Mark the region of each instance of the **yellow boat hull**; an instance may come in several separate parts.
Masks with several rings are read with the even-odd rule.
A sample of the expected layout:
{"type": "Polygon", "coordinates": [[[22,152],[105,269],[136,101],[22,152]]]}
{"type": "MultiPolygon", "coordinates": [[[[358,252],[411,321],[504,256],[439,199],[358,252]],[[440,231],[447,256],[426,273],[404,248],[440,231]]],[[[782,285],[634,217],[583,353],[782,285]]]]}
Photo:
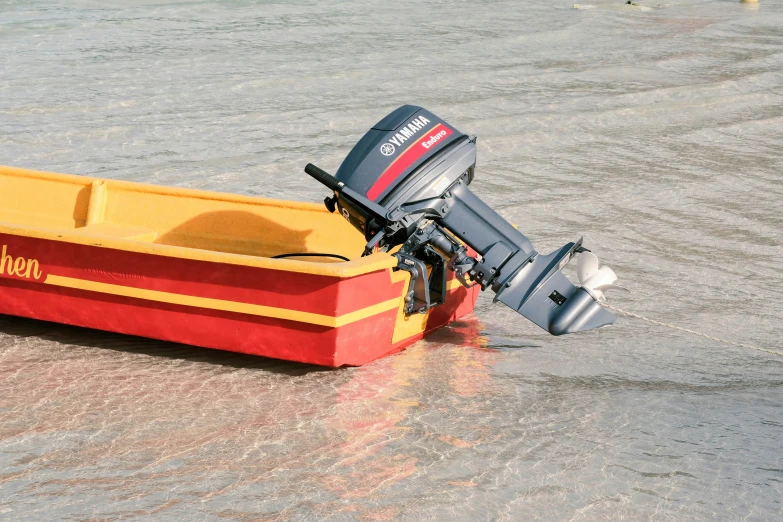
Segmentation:
{"type": "Polygon", "coordinates": [[[425,333],[473,310],[478,290],[464,288],[455,280],[450,280],[447,301],[429,312],[406,317],[402,310],[411,275],[395,270],[396,258],[383,252],[360,258],[365,239],[342,218],[318,205],[0,167],[0,313],[27,317],[201,346],[329,366],[359,365],[400,349],[422,337],[425,333]],[[272,258],[287,253],[331,253],[351,259],[340,263],[329,257],[272,258]]]}

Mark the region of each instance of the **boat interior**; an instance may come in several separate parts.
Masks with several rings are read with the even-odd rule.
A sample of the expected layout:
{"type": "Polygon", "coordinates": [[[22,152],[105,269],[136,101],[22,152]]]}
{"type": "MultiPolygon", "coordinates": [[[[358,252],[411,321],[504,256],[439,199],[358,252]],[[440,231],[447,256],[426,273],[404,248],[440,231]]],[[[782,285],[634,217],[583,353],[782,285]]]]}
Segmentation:
{"type": "MultiPolygon", "coordinates": [[[[361,234],[338,214],[330,214],[321,204],[301,203],[220,193],[35,171],[0,166],[0,226],[21,227],[79,236],[157,244],[266,258],[295,253],[334,254],[353,260],[360,257],[365,241],[361,234]]],[[[288,259],[322,263],[345,262],[333,257],[288,257],[288,259]]]]}

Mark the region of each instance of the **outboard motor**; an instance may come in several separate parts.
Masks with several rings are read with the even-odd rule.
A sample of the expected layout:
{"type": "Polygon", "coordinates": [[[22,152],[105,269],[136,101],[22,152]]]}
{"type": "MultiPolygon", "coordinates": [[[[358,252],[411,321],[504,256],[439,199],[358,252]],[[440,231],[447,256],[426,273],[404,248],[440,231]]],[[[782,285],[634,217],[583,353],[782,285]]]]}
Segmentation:
{"type": "Polygon", "coordinates": [[[363,255],[400,247],[393,255],[398,259],[398,268],[410,272],[412,277],[406,308],[407,313],[423,312],[445,301],[447,269],[466,287],[477,284],[496,293],[495,298],[554,335],[559,335],[611,325],[617,318],[596,301],[617,277],[607,266],[598,270],[596,256],[584,253],[585,263],[580,263],[579,276],[601,284],[574,286],[560,271],[576,253],[587,252],[580,239],[546,255],[537,252],[528,238],[516,229],[470,191],[476,160],[476,138],[464,134],[423,108],[406,104],[390,113],[367,132],[350,152],[334,176],[309,163],[304,170],[335,193],[324,201],[331,213],[337,210],[368,240],[363,255]]]}

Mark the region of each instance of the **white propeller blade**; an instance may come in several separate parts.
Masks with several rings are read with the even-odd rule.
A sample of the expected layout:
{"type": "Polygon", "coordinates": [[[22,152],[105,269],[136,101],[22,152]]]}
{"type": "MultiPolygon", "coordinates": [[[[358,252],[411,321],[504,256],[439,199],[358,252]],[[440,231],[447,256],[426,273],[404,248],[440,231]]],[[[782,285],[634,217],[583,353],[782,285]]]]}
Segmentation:
{"type": "Polygon", "coordinates": [[[599,270],[599,261],[597,257],[590,252],[582,252],[579,256],[577,262],[577,272],[579,281],[583,284],[599,270]]]}
{"type": "Polygon", "coordinates": [[[623,288],[612,284],[617,280],[617,276],[612,269],[606,266],[599,266],[599,260],[592,252],[584,252],[579,255],[577,266],[577,273],[579,280],[581,286],[590,290],[598,300],[605,300],[604,291],[610,288],[623,288]]]}

